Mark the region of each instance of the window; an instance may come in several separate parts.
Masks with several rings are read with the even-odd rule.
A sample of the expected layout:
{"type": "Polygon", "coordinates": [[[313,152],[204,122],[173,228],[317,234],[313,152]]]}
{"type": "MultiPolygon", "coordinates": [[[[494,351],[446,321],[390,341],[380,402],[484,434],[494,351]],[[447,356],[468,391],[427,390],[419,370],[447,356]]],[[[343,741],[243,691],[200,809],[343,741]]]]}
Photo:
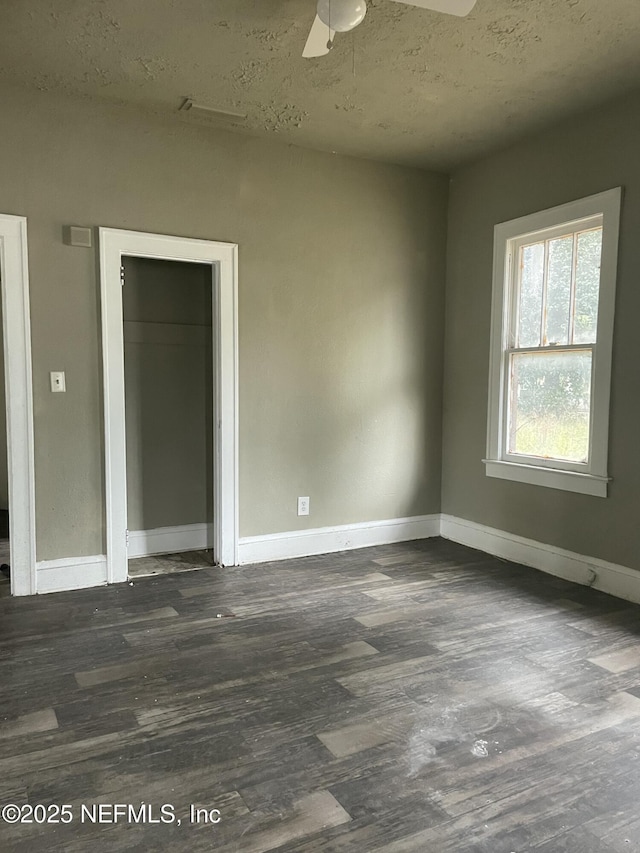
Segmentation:
{"type": "Polygon", "coordinates": [[[611,358],[621,192],[620,188],[495,226],[493,295],[486,472],[489,476],[607,497],[607,459],[611,358]]]}

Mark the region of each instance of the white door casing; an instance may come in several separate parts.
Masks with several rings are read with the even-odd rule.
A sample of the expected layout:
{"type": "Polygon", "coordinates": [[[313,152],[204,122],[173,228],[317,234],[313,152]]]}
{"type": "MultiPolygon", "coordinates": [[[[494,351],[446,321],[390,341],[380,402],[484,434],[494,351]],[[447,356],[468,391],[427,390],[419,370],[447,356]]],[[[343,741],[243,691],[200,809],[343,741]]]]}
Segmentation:
{"type": "Polygon", "coordinates": [[[6,401],[8,481],[11,563],[11,589],[13,595],[30,595],[36,592],[35,484],[31,347],[29,289],[27,245],[27,221],[24,217],[0,214],[0,274],[1,278],[6,401]]]}
{"type": "Polygon", "coordinates": [[[126,543],[127,511],[125,404],[123,321],[121,269],[123,256],[210,264],[212,268],[214,415],[214,518],[213,541],[214,561],[222,565],[236,565],[238,561],[238,334],[237,290],[238,282],[238,246],[234,244],[106,228],[99,228],[99,251],[102,329],[105,440],[106,544],[108,584],[127,580],[127,547],[126,543]]]}

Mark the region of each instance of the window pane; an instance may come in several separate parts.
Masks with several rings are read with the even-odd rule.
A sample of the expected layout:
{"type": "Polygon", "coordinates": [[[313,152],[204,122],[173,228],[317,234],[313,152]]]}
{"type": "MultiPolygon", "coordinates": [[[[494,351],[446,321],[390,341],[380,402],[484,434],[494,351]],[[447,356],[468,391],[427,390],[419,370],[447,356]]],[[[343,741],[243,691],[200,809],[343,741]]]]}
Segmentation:
{"type": "Polygon", "coordinates": [[[546,317],[546,344],[568,344],[571,286],[573,247],[573,235],[548,241],[548,271],[546,317]]]}
{"type": "Polygon", "coordinates": [[[596,341],[602,240],[602,228],[579,233],[577,239],[576,286],[574,325],[574,332],[573,339],[575,343],[590,343],[596,341]]]}
{"type": "Polygon", "coordinates": [[[520,262],[520,281],[518,315],[518,347],[531,347],[540,345],[544,273],[544,242],[522,247],[520,262]]]}
{"type": "Polygon", "coordinates": [[[558,353],[537,353],[515,354],[511,355],[511,379],[509,417],[508,452],[519,454],[581,462],[587,462],[589,443],[591,375],[592,351],[573,351],[558,353]]]}

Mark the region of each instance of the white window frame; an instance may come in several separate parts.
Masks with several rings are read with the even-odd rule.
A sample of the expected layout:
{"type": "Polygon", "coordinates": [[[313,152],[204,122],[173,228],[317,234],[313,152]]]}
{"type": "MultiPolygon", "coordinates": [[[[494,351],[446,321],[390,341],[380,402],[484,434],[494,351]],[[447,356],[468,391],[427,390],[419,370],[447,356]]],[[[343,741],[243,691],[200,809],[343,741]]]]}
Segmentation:
{"type": "Polygon", "coordinates": [[[608,445],[610,390],[618,246],[622,189],[618,187],[586,198],[496,225],[494,231],[493,281],[487,443],[487,457],[483,460],[487,476],[602,497],[607,497],[608,475],[608,445]],[[584,463],[507,454],[508,360],[511,343],[508,339],[514,299],[514,265],[521,245],[571,230],[586,227],[600,218],[602,222],[603,233],[599,301],[596,343],[575,349],[592,349],[593,355],[589,461],[584,463]]]}

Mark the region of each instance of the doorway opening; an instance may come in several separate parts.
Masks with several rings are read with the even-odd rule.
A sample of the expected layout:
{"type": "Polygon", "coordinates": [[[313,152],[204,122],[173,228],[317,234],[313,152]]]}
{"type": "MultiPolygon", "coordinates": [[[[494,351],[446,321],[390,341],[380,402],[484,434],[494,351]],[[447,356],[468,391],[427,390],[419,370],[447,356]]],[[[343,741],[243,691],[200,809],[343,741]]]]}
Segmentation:
{"type": "Polygon", "coordinates": [[[105,416],[105,453],[107,582],[123,582],[129,575],[158,574],[217,564],[225,566],[237,564],[238,514],[237,485],[237,249],[236,245],[102,228],[100,232],[100,264],[105,416]]]}
{"type": "Polygon", "coordinates": [[[125,256],[122,260],[122,275],[127,491],[128,577],[172,573],[211,566],[214,510],[213,468],[213,395],[212,270],[211,265],[125,256]]]}

